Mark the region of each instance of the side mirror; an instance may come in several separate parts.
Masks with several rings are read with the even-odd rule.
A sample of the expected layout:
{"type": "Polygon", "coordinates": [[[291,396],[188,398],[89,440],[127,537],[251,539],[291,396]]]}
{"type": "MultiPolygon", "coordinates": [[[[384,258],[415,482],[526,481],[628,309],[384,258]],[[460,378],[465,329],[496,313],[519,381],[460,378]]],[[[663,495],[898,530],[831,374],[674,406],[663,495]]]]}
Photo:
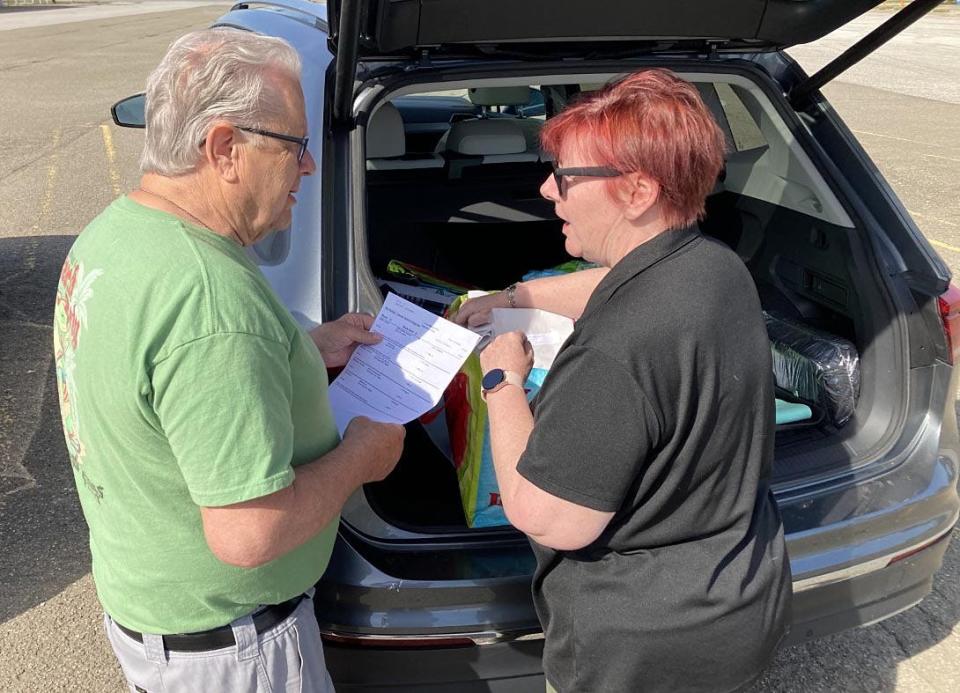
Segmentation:
{"type": "Polygon", "coordinates": [[[117,126],[135,128],[145,128],[145,94],[141,93],[133,96],[128,97],[114,104],[111,108],[111,113],[113,120],[117,126]]]}

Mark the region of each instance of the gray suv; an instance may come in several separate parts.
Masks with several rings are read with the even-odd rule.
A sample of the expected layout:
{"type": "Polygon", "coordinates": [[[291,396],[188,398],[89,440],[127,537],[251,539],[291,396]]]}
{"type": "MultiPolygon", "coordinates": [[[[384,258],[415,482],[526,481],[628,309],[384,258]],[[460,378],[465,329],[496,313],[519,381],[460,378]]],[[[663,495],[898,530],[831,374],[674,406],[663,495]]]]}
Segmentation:
{"type": "MultiPolygon", "coordinates": [[[[274,0],[237,4],[215,23],[285,38],[300,52],[316,175],[303,180],[291,230],[270,237],[251,250],[280,297],[306,326],[352,311],[378,311],[386,282],[436,292],[436,283],[497,288],[565,260],[559,221],[536,190],[550,170],[536,137],[541,124],[582,92],[645,67],[667,67],[696,85],[728,138],[727,165],[709,201],[702,230],[733,247],[753,275],[767,315],[781,395],[809,408],[805,419],[777,426],[774,488],[786,529],[794,583],[793,643],[877,621],[916,604],[928,593],[958,517],[958,435],[954,406],[960,337],[960,293],[950,285],[950,272],[818,88],[938,3],[919,0],[812,78],[782,51],[791,45],[813,41],[877,4],[879,0],[688,0],[672,3],[554,0],[332,0],[325,6],[299,0],[274,0]]],[[[526,539],[510,527],[470,527],[464,516],[449,442],[434,421],[409,424],[403,459],[390,477],[355,494],[344,509],[333,561],[318,587],[317,607],[331,673],[340,691],[542,691],[542,636],[529,594],[534,561],[526,539]]],[[[113,108],[118,123],[136,125],[137,97],[113,108]]],[[[694,281],[688,299],[698,300],[694,281]]]]}

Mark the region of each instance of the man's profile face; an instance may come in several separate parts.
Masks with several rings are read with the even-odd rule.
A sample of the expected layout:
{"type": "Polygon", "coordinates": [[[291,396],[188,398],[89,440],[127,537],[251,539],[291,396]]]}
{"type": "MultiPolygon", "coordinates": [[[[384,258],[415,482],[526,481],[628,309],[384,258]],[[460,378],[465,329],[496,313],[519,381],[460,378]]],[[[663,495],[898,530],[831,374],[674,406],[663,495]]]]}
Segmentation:
{"type": "MultiPolygon", "coordinates": [[[[317,167],[308,149],[301,161],[297,161],[299,144],[259,135],[259,143],[244,147],[241,178],[245,234],[244,243],[251,244],[272,232],[288,228],[292,221],[292,211],[302,176],[312,174],[317,167]]],[[[275,80],[274,92],[281,101],[273,107],[283,116],[264,124],[263,129],[299,138],[306,137],[308,132],[303,93],[299,82],[286,73],[272,72],[267,77],[275,80]]]]}

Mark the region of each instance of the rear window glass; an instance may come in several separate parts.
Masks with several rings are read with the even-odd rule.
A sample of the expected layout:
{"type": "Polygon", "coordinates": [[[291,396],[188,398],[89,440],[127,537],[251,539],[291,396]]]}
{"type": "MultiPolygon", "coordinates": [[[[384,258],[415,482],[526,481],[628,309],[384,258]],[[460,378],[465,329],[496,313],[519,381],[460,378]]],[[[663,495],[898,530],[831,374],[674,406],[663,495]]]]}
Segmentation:
{"type": "Polygon", "coordinates": [[[715,88],[725,114],[733,139],[733,143],[737,151],[743,151],[765,146],[767,143],[759,127],[746,107],[731,85],[724,83],[717,83],[715,88]]]}

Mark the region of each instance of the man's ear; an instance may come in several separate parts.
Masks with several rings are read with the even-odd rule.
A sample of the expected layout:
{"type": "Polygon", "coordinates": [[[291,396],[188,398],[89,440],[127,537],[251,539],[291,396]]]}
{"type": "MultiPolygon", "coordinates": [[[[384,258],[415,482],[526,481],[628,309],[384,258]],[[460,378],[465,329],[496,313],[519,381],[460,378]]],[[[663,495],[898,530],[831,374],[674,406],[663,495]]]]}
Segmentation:
{"type": "Polygon", "coordinates": [[[640,218],[659,201],[660,187],[659,182],[641,173],[635,172],[628,174],[627,185],[623,191],[624,216],[632,221],[640,218]]]}
{"type": "Polygon", "coordinates": [[[206,163],[228,183],[235,183],[238,179],[239,140],[236,129],[230,124],[223,122],[218,122],[211,126],[204,141],[202,156],[206,163]]]}

